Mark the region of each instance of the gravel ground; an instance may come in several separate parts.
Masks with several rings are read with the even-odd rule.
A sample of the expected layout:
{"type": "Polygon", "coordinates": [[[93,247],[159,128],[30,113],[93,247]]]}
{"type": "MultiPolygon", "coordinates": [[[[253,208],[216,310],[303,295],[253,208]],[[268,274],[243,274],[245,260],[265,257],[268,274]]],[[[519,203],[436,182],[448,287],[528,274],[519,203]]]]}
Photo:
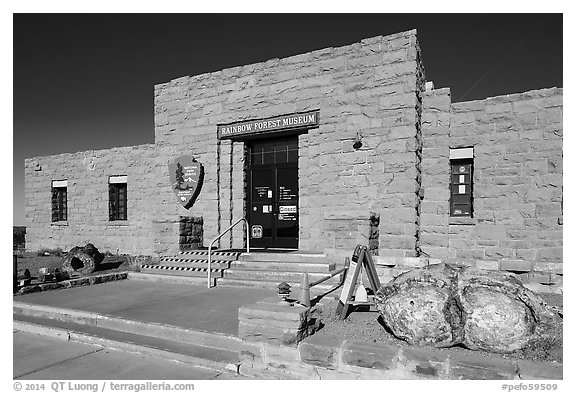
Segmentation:
{"type": "MultiPolygon", "coordinates": [[[[399,346],[410,346],[406,342],[393,336],[384,325],[383,321],[375,307],[370,310],[358,310],[350,313],[344,321],[336,317],[335,312],[338,301],[334,299],[325,299],[318,315],[324,326],[315,335],[335,335],[350,340],[361,340],[369,342],[382,343],[399,346]]],[[[490,353],[482,351],[473,351],[460,346],[435,349],[439,351],[447,351],[453,353],[464,353],[509,359],[521,359],[559,362],[563,362],[563,354],[562,325],[555,327],[554,334],[556,338],[552,340],[544,340],[529,346],[524,350],[505,355],[490,353]]],[[[557,297],[550,297],[542,296],[545,300],[554,305],[561,304],[561,295],[559,301],[557,297]]]]}

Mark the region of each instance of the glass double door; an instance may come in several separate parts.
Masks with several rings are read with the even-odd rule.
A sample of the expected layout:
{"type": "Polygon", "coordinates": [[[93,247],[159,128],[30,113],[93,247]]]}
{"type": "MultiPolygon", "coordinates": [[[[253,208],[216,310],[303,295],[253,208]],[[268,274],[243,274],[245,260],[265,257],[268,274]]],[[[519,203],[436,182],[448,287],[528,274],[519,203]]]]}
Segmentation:
{"type": "Polygon", "coordinates": [[[249,147],[248,201],[251,247],[264,248],[298,248],[299,215],[298,192],[298,144],[297,137],[253,142],[249,147]]]}

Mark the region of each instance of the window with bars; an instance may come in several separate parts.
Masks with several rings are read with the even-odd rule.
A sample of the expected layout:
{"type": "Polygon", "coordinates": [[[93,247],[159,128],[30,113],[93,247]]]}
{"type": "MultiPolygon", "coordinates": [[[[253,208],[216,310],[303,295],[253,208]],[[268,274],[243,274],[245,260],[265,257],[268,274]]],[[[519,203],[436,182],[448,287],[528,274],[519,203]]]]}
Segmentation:
{"type": "Polygon", "coordinates": [[[62,181],[57,182],[53,182],[51,190],[52,214],[52,222],[67,221],[67,184],[62,181]]]}
{"type": "Polygon", "coordinates": [[[116,178],[111,177],[109,185],[109,220],[114,221],[127,220],[127,184],[124,177],[120,177],[116,178]]]}
{"type": "Polygon", "coordinates": [[[466,159],[451,160],[451,175],[450,188],[451,192],[450,203],[450,217],[473,217],[473,186],[472,182],[473,176],[473,160],[470,158],[466,159]]]}

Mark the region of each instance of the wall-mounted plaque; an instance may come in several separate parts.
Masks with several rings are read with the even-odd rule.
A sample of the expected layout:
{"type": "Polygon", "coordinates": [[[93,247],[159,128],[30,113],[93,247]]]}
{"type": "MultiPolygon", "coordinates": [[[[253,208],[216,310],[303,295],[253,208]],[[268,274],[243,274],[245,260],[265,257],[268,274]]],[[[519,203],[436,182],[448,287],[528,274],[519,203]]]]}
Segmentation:
{"type": "Polygon", "coordinates": [[[168,164],[171,186],[179,202],[184,208],[188,209],[193,206],[201,190],[204,177],[204,169],[202,164],[194,159],[191,155],[183,155],[169,162],[168,164]]]}

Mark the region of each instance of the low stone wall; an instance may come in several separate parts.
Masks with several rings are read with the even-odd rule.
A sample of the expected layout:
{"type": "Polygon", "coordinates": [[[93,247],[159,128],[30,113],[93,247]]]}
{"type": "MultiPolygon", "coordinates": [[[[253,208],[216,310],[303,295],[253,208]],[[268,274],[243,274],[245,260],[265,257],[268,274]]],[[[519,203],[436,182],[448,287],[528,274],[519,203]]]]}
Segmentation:
{"type": "MultiPolygon", "coordinates": [[[[477,261],[473,263],[463,260],[459,263],[464,266],[471,266],[489,270],[497,270],[513,274],[526,287],[536,293],[543,294],[563,294],[563,264],[556,263],[536,262],[517,260],[485,261],[477,261]]],[[[414,268],[446,262],[458,265],[458,263],[447,261],[440,258],[418,257],[406,257],[372,256],[381,283],[385,284],[401,274],[414,268]]],[[[353,253],[353,248],[343,250],[325,249],[324,253],[330,260],[338,265],[343,266],[346,257],[351,257],[353,253]]]]}
{"type": "Polygon", "coordinates": [[[315,317],[317,308],[313,307],[309,309],[294,303],[280,302],[274,297],[243,308],[239,309],[239,336],[247,345],[240,355],[240,374],[261,379],[440,379],[457,380],[461,379],[478,380],[536,380],[540,379],[555,380],[563,378],[563,365],[558,363],[505,359],[498,356],[487,356],[471,351],[467,353],[417,347],[402,347],[393,345],[345,339],[341,337],[328,335],[313,335],[320,323],[315,317]]]}
{"type": "Polygon", "coordinates": [[[119,272],[115,273],[110,273],[74,278],[58,282],[52,282],[28,285],[21,288],[14,295],[21,295],[29,293],[58,289],[62,289],[83,286],[99,284],[114,281],[123,280],[128,278],[128,272],[119,272]]]}
{"type": "Polygon", "coordinates": [[[472,352],[468,354],[429,349],[420,347],[400,347],[391,345],[358,341],[348,341],[336,336],[313,336],[300,343],[298,350],[301,362],[314,368],[319,378],[382,379],[469,379],[479,380],[534,379],[562,379],[562,364],[530,361],[514,360],[485,356],[472,352]]]}

